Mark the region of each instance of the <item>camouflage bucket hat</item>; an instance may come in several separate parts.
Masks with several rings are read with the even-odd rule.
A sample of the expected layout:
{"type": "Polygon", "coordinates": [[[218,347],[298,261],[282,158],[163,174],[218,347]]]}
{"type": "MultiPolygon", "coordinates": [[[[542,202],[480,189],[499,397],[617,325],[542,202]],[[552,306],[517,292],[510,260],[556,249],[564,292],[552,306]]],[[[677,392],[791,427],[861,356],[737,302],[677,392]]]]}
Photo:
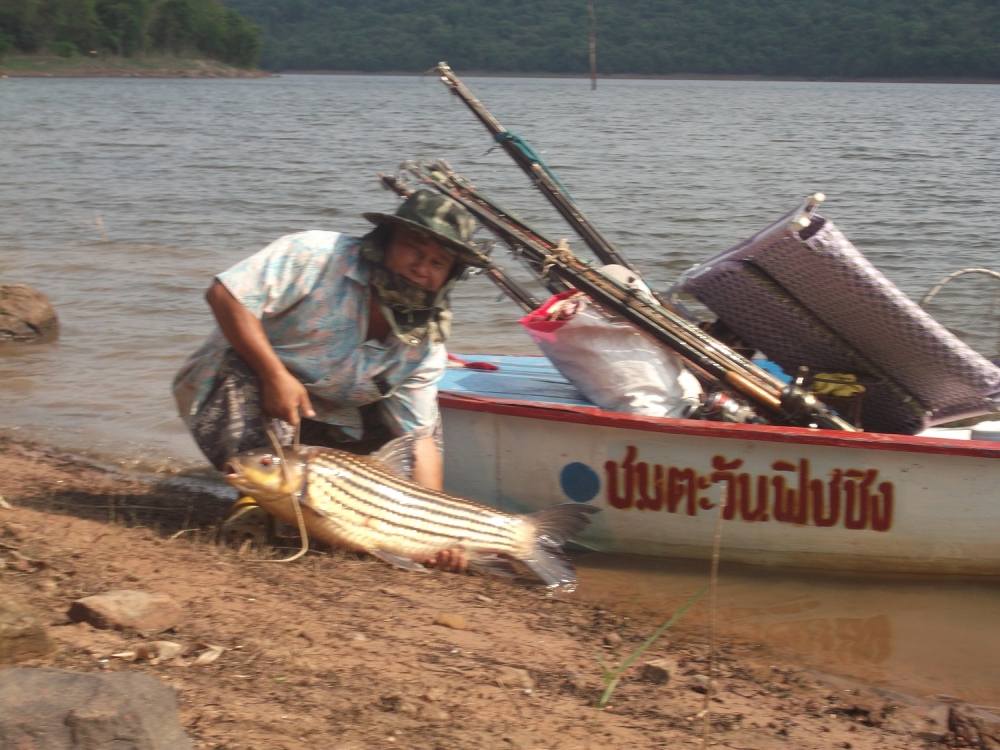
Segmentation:
{"type": "Polygon", "coordinates": [[[390,224],[419,232],[439,242],[443,248],[454,253],[459,262],[469,266],[484,267],[488,266],[488,259],[469,242],[475,227],[475,221],[470,213],[453,200],[429,190],[418,190],[411,194],[399,207],[395,214],[375,213],[363,213],[364,218],[376,225],[390,224]]]}

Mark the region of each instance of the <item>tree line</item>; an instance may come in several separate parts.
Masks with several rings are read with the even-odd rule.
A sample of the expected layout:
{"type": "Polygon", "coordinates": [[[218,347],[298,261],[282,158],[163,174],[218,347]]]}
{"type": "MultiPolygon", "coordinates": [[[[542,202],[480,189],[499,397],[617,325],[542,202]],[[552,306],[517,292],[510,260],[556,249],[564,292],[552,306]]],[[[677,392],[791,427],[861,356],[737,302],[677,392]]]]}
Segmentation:
{"type": "Polygon", "coordinates": [[[0,52],[50,53],[68,57],[79,54],[107,53],[127,57],[156,53],[184,56],[205,56],[241,67],[254,67],[257,63],[261,42],[260,29],[233,9],[226,7],[216,0],[0,0],[0,52]]]}
{"type": "MultiPolygon", "coordinates": [[[[681,74],[788,76],[827,78],[903,77],[1000,78],[1000,2],[993,0],[745,0],[595,0],[599,71],[606,74],[681,74]]],[[[260,25],[263,32],[261,66],[274,70],[422,71],[444,58],[460,71],[574,74],[587,73],[588,0],[263,0],[224,0],[231,7],[260,25]]]]}

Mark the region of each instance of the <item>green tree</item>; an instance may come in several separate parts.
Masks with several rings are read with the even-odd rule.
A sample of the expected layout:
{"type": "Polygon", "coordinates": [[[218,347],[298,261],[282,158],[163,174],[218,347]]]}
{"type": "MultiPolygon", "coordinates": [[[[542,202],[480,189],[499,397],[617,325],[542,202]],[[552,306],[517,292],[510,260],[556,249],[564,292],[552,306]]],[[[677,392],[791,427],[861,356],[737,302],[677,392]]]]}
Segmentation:
{"type": "Polygon", "coordinates": [[[142,53],[146,47],[144,30],[146,26],[149,12],[148,0],[97,0],[96,10],[101,29],[101,48],[126,57],[142,53]]]}
{"type": "Polygon", "coordinates": [[[222,58],[226,62],[239,66],[250,67],[256,64],[260,51],[260,33],[258,28],[234,11],[228,10],[225,15],[225,24],[226,28],[222,58]]]}
{"type": "Polygon", "coordinates": [[[0,0],[0,33],[10,40],[13,49],[25,52],[34,52],[40,49],[45,40],[44,29],[45,25],[39,0],[0,0]]]}
{"type": "MultiPolygon", "coordinates": [[[[823,78],[853,76],[999,76],[1000,37],[1000,3],[995,0],[840,0],[836,5],[822,0],[601,0],[597,3],[598,67],[601,72],[662,74],[689,73],[796,75],[823,78]]],[[[226,0],[231,7],[262,26],[262,64],[274,68],[349,70],[424,70],[442,57],[467,70],[586,74],[586,0],[420,0],[226,0]]]]}
{"type": "Polygon", "coordinates": [[[153,47],[177,55],[195,49],[195,10],[193,0],[165,0],[155,8],[149,28],[149,34],[153,47]]]}
{"type": "Polygon", "coordinates": [[[55,20],[52,37],[54,41],[72,44],[78,51],[85,53],[98,46],[100,26],[95,5],[95,0],[54,0],[50,8],[55,20]]]}

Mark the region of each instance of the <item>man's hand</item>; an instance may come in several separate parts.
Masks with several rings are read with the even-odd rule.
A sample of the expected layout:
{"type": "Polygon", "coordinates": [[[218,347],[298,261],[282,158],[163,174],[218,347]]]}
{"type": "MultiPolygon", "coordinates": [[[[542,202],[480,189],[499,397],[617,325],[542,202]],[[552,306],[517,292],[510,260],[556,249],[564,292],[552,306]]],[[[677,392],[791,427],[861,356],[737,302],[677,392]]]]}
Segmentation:
{"type": "Polygon", "coordinates": [[[283,368],[274,374],[260,379],[262,404],[263,410],[267,416],[280,419],[294,426],[298,426],[302,416],[310,418],[315,416],[308,393],[304,385],[288,371],[283,368]]]}
{"type": "Polygon", "coordinates": [[[302,416],[310,418],[315,416],[308,394],[303,384],[289,372],[272,347],[260,320],[238,301],[221,282],[216,279],[206,293],[206,299],[226,339],[260,379],[262,406],[267,416],[281,419],[294,426],[299,425],[302,416]]]}
{"type": "Polygon", "coordinates": [[[451,572],[462,573],[466,571],[468,567],[468,559],[464,551],[459,548],[441,550],[433,557],[423,563],[428,566],[451,572]]]}

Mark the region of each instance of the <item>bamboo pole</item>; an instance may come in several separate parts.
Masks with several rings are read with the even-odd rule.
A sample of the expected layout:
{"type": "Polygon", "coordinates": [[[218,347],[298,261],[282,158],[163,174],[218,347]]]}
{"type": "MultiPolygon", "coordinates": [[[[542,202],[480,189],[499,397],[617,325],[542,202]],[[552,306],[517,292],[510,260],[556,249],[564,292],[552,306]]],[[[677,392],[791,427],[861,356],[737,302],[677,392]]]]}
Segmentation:
{"type": "Polygon", "coordinates": [[[524,225],[478,193],[470,182],[453,172],[437,175],[427,183],[462,205],[480,221],[516,251],[530,257],[548,273],[585,293],[600,306],[627,319],[679,354],[691,365],[732,392],[748,399],[779,423],[855,432],[856,428],[828,409],[811,394],[801,390],[795,383],[786,385],[754,363],[703,332],[695,325],[649,298],[645,298],[576,258],[567,246],[553,242],[524,225]]]}
{"type": "Polygon", "coordinates": [[[588,12],[590,28],[589,33],[589,42],[588,46],[589,50],[590,75],[591,79],[591,90],[596,90],[597,86],[597,78],[596,55],[597,44],[596,19],[594,4],[594,0],[588,0],[588,12]]]}

